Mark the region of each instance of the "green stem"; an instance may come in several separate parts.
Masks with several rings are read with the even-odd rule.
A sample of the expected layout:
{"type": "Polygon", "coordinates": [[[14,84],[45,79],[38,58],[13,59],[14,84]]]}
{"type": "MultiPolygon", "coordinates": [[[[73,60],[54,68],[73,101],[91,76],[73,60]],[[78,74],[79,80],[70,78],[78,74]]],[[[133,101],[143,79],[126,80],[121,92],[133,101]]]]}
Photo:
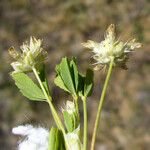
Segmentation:
{"type": "Polygon", "coordinates": [[[108,84],[108,82],[109,82],[113,67],[114,59],[115,58],[112,58],[110,63],[109,66],[108,72],[106,77],[104,85],[100,99],[97,113],[95,122],[94,127],[94,129],[92,139],[91,146],[91,150],[94,150],[96,137],[97,132],[98,128],[99,121],[101,116],[101,114],[103,103],[105,99],[106,92],[108,84]]]}
{"type": "Polygon", "coordinates": [[[83,142],[83,150],[87,150],[87,141],[88,136],[87,132],[88,134],[88,129],[87,116],[87,100],[85,96],[83,99],[83,103],[84,117],[84,129],[83,142]]]}
{"type": "Polygon", "coordinates": [[[79,109],[78,102],[78,97],[77,96],[73,97],[74,99],[75,107],[78,117],[79,121],[78,119],[79,123],[80,121],[79,109]]]}
{"type": "Polygon", "coordinates": [[[58,127],[63,133],[64,135],[65,133],[65,131],[62,123],[57,113],[57,112],[54,107],[52,103],[52,99],[50,95],[48,95],[45,89],[45,88],[42,83],[38,73],[36,69],[37,68],[34,68],[32,69],[39,83],[42,90],[47,101],[49,105],[54,119],[58,127]]]}

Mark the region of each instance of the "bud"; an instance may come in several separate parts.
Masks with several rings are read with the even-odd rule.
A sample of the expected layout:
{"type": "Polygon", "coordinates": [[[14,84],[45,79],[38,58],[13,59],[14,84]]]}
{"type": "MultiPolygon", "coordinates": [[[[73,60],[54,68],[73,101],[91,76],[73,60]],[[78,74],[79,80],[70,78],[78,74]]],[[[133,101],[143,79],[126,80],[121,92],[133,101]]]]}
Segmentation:
{"type": "Polygon", "coordinates": [[[63,115],[66,128],[68,132],[71,132],[75,130],[79,125],[79,119],[75,108],[75,104],[73,102],[69,101],[66,102],[66,107],[63,109],[62,110],[63,115]]]}
{"type": "Polygon", "coordinates": [[[77,128],[77,129],[70,133],[67,133],[65,136],[65,141],[67,146],[67,150],[82,150],[82,144],[79,137],[80,127],[77,128]]]}
{"type": "Polygon", "coordinates": [[[12,68],[13,66],[14,72],[28,72],[32,71],[33,66],[34,67],[37,67],[41,65],[44,61],[46,57],[46,53],[41,46],[42,42],[40,39],[36,39],[35,37],[30,37],[30,42],[26,42],[20,47],[21,51],[21,52],[16,51],[12,46],[9,50],[9,54],[13,57],[11,58],[15,59],[15,62],[12,62],[11,64],[12,68]]]}
{"type": "Polygon", "coordinates": [[[113,57],[114,59],[114,66],[118,66],[124,68],[126,68],[126,63],[128,59],[128,54],[134,50],[134,49],[139,48],[141,47],[141,43],[136,43],[134,39],[130,41],[125,43],[116,38],[115,29],[115,25],[111,24],[106,31],[105,38],[106,39],[99,43],[92,41],[88,40],[86,43],[82,43],[83,46],[87,48],[92,49],[92,52],[95,54],[92,56],[95,61],[96,59],[96,64],[95,62],[96,68],[101,65],[108,65],[113,57]]]}

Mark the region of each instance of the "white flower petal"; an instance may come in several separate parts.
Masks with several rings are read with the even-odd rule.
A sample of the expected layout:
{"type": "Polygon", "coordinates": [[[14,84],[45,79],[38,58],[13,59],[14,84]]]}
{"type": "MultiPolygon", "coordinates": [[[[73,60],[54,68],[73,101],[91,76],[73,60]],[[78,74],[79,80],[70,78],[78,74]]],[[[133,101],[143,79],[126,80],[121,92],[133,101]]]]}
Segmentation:
{"type": "Polygon", "coordinates": [[[24,125],[20,126],[19,126],[12,129],[12,133],[18,135],[22,135],[23,136],[28,135],[30,130],[34,128],[33,127],[32,125],[27,125],[23,126],[24,125]]]}

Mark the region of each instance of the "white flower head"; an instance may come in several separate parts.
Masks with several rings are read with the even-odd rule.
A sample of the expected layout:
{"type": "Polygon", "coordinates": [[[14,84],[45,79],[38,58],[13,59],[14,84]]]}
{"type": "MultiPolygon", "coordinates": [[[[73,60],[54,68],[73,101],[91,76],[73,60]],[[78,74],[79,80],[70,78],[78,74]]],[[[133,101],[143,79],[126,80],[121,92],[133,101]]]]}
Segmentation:
{"type": "Polygon", "coordinates": [[[48,148],[48,143],[49,131],[47,129],[40,127],[34,127],[31,125],[26,125],[24,126],[19,126],[12,129],[12,133],[18,135],[20,135],[24,137],[24,140],[23,141],[19,141],[18,150],[47,150],[48,148]]]}
{"type": "Polygon", "coordinates": [[[136,43],[134,39],[130,41],[125,43],[116,38],[115,29],[115,25],[113,24],[111,24],[106,31],[105,38],[104,40],[99,43],[89,40],[85,43],[82,43],[83,46],[87,48],[91,49],[94,54],[93,56],[92,56],[95,61],[96,59],[96,65],[108,65],[110,62],[113,57],[114,59],[114,66],[118,66],[121,67],[126,68],[126,62],[128,58],[128,54],[134,50],[134,49],[139,48],[141,47],[141,43],[136,43]]]}
{"type": "Polygon", "coordinates": [[[27,72],[31,71],[33,67],[38,66],[40,66],[42,64],[46,57],[46,51],[43,50],[42,45],[42,41],[39,39],[34,38],[36,37],[30,37],[30,41],[28,42],[23,43],[23,44],[24,45],[20,46],[21,52],[16,51],[13,46],[9,49],[9,53],[16,61],[11,63],[12,66],[16,73],[17,72],[27,72]]]}
{"type": "Polygon", "coordinates": [[[70,101],[66,101],[66,103],[65,108],[62,108],[62,112],[65,111],[67,111],[70,115],[76,112],[75,106],[74,102],[70,101]]]}

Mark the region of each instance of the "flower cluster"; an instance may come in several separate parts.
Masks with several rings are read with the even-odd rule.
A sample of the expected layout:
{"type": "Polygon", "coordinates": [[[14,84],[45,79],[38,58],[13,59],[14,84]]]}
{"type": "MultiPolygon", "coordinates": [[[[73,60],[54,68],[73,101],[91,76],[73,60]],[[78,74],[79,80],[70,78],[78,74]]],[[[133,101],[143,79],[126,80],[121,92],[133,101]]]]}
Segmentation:
{"type": "MultiPolygon", "coordinates": [[[[85,43],[82,44],[83,46],[87,48],[92,49],[93,54],[94,52],[93,59],[97,61],[96,62],[95,64],[99,66],[101,65],[105,65],[109,64],[112,58],[114,58],[114,66],[118,66],[124,68],[126,68],[126,62],[128,58],[128,54],[134,50],[136,48],[142,47],[141,46],[141,44],[135,42],[135,39],[133,39],[130,41],[125,43],[116,38],[115,29],[115,27],[112,23],[108,28],[105,35],[105,39],[101,42],[99,43],[89,40],[85,43]]],[[[97,69],[97,66],[96,67],[97,69]]]]}
{"type": "Polygon", "coordinates": [[[19,126],[12,129],[13,134],[24,136],[25,138],[24,140],[19,142],[18,149],[19,150],[47,150],[48,148],[48,141],[49,131],[47,129],[40,127],[34,127],[31,125],[27,125],[23,126],[19,126]]]}
{"type": "Polygon", "coordinates": [[[21,47],[20,46],[21,52],[16,51],[12,46],[9,50],[9,54],[17,61],[11,63],[11,65],[15,71],[16,72],[30,72],[32,69],[32,67],[36,67],[41,65],[45,59],[46,55],[46,51],[44,51],[42,47],[41,48],[42,42],[40,39],[36,39],[35,37],[30,37],[30,42],[25,42],[21,47]]]}

